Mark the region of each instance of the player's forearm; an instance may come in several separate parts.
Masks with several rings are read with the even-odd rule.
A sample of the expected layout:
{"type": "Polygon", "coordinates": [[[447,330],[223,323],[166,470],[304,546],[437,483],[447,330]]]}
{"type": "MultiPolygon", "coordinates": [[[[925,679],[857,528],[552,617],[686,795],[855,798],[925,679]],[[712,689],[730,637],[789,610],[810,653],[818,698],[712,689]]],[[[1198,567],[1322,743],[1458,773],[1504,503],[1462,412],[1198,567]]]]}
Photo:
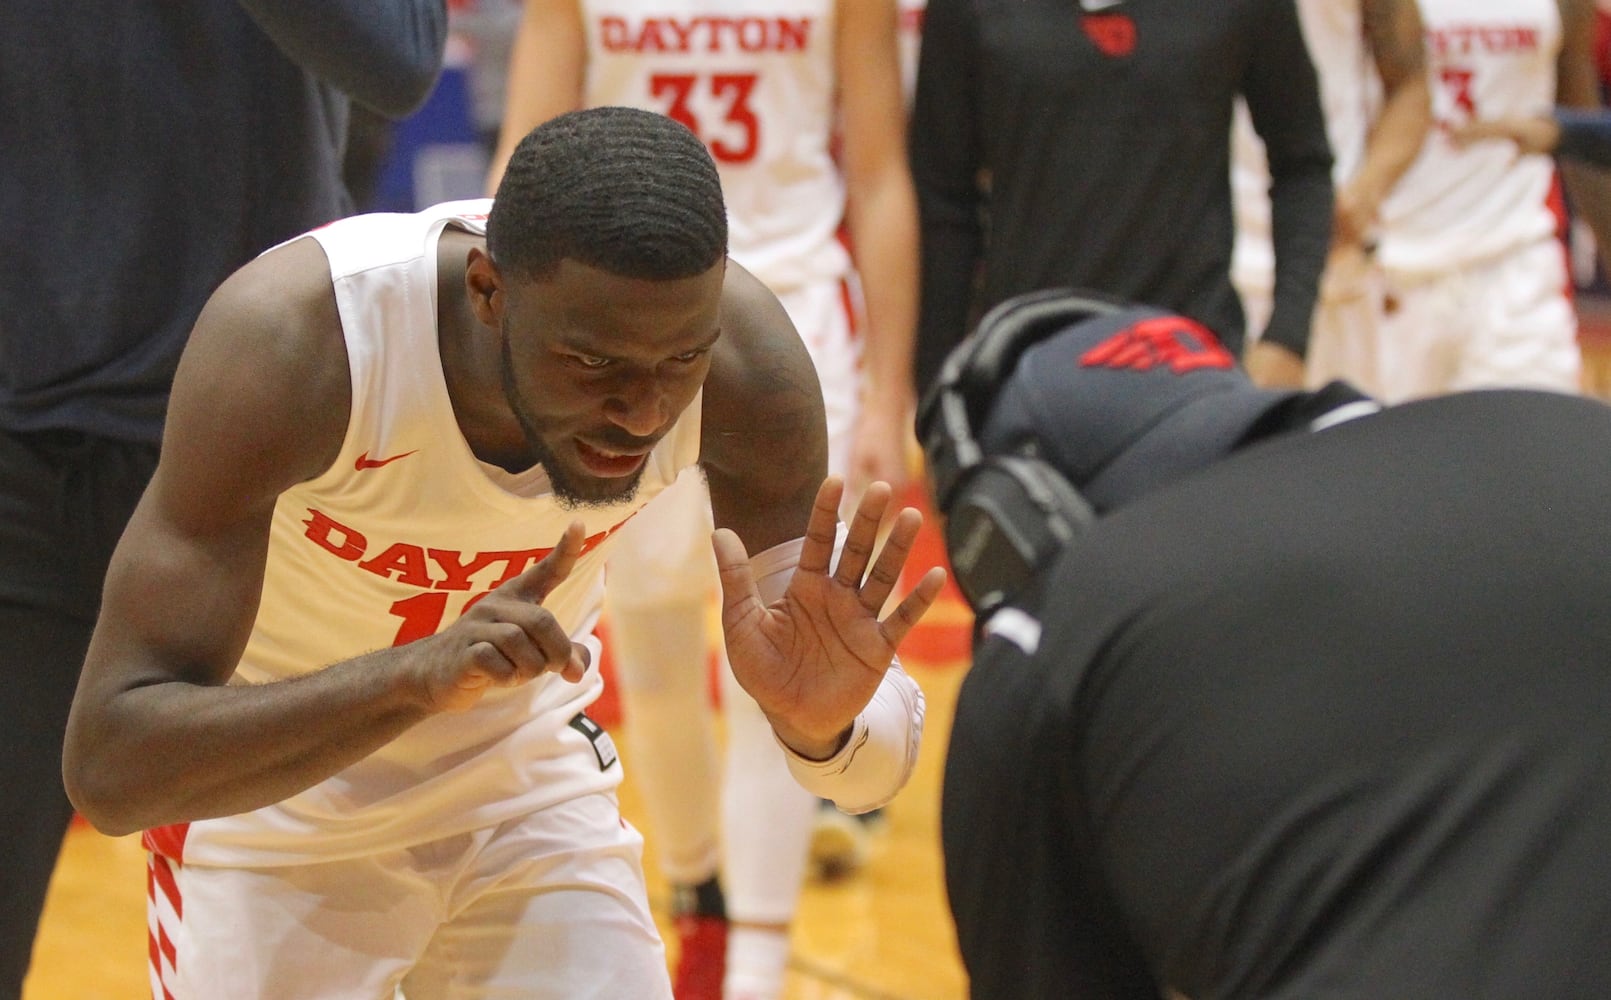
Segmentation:
{"type": "Polygon", "coordinates": [[[487,195],[494,195],[508,160],[519,142],[531,129],[558,115],[581,108],[587,59],[584,30],[575,0],[527,0],[510,54],[503,119],[488,178],[487,195]]]}
{"type": "Polygon", "coordinates": [[[400,667],[401,650],[389,649],[352,659],[297,679],[262,685],[205,686],[175,680],[129,688],[96,705],[79,706],[69,730],[64,772],[73,805],[101,831],[116,835],[160,825],[245,812],[278,802],[325,779],[372,753],[430,714],[425,698],[400,667]]]}
{"type": "Polygon", "coordinates": [[[328,0],[315,4],[274,0],[238,0],[247,13],[291,60],[349,95],[353,99],[389,117],[403,118],[426,100],[443,65],[447,32],[447,14],[444,0],[328,0]]]}
{"type": "Polygon", "coordinates": [[[858,715],[830,758],[817,760],[815,755],[803,755],[779,734],[789,768],[798,783],[817,796],[834,802],[842,810],[849,813],[869,812],[891,801],[911,777],[920,750],[926,702],[919,686],[894,662],[868,706],[858,715]]]}
{"type": "Polygon", "coordinates": [[[1415,0],[1364,0],[1359,6],[1366,38],[1383,92],[1382,108],[1371,128],[1360,168],[1349,182],[1356,205],[1361,199],[1374,218],[1377,206],[1417,157],[1432,123],[1430,87],[1427,71],[1424,25],[1415,0]]]}
{"type": "Polygon", "coordinates": [[[1376,208],[1416,159],[1431,125],[1430,96],[1426,78],[1421,76],[1399,85],[1385,104],[1382,112],[1372,130],[1361,166],[1349,185],[1364,192],[1372,208],[1376,208]]]}
{"type": "Polygon", "coordinates": [[[861,277],[868,322],[863,361],[870,397],[895,406],[914,397],[912,372],[918,304],[918,280],[916,198],[903,164],[895,164],[852,189],[848,214],[857,267],[861,277]]]}

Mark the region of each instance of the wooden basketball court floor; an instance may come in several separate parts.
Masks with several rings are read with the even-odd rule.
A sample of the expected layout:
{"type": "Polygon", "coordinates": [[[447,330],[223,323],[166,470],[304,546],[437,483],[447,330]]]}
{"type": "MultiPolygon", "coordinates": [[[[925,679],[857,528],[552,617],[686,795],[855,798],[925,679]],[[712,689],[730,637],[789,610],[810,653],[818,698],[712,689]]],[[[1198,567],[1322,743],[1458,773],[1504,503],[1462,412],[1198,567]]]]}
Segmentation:
{"type": "MultiPolygon", "coordinates": [[[[964,1000],[966,987],[945,902],[938,842],[938,808],[943,759],[956,692],[966,669],[969,616],[951,589],[902,647],[902,660],[925,692],[928,708],[922,753],[911,783],[887,809],[887,826],[875,840],[869,863],[860,873],[838,882],[807,882],[793,933],[785,1000],[964,1000]]],[[[145,863],[138,836],[108,838],[76,822],[66,841],[52,884],[22,1000],[136,1000],[150,995],[146,974],[145,863]]],[[[624,750],[623,811],[642,829],[648,843],[645,856],[652,901],[673,962],[676,939],[667,920],[669,896],[654,866],[653,830],[642,819],[629,758],[624,750]]],[[[941,561],[937,542],[927,528],[913,563],[926,567],[941,561]]],[[[601,703],[601,721],[609,722],[613,708],[601,703]]],[[[609,726],[618,731],[629,723],[621,720],[609,726]]]]}

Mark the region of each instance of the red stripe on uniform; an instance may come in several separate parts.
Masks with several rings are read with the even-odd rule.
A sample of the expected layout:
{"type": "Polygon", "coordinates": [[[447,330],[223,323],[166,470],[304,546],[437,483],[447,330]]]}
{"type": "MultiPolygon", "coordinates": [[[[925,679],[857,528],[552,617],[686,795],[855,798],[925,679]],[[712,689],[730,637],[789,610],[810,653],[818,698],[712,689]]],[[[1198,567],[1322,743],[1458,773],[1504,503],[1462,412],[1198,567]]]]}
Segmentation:
{"type": "Polygon", "coordinates": [[[159,855],[153,855],[154,863],[152,870],[157,883],[167,900],[171,905],[176,916],[182,918],[182,901],[179,889],[169,860],[159,855]]]}
{"type": "Polygon", "coordinates": [[[165,982],[164,961],[168,968],[177,968],[177,948],[163,921],[165,914],[157,898],[158,891],[172,907],[176,920],[182,912],[181,897],[174,872],[177,863],[157,853],[147,855],[148,865],[148,957],[153,997],[157,1000],[174,1000],[165,982]]]}
{"type": "Polygon", "coordinates": [[[150,828],[142,832],[141,842],[144,849],[182,864],[184,859],[183,852],[190,824],[182,823],[150,828]]]}
{"type": "Polygon", "coordinates": [[[148,960],[156,978],[161,980],[160,953],[156,932],[148,928],[148,960]]]}
{"type": "Polygon", "coordinates": [[[164,928],[159,926],[158,932],[159,942],[159,948],[163,956],[165,956],[170,966],[176,967],[176,947],[164,928]]]}

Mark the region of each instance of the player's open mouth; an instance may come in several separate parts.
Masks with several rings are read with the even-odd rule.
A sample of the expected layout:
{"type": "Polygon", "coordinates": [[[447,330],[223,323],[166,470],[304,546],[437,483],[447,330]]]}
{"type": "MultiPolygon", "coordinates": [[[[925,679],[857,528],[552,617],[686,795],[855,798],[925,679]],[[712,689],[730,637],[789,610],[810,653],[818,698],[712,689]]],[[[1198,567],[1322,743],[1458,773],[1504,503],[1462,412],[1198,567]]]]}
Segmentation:
{"type": "Polygon", "coordinates": [[[644,463],[647,456],[646,452],[627,454],[594,447],[577,438],[575,442],[578,456],[581,462],[590,474],[596,477],[609,479],[622,478],[636,473],[644,463]]]}

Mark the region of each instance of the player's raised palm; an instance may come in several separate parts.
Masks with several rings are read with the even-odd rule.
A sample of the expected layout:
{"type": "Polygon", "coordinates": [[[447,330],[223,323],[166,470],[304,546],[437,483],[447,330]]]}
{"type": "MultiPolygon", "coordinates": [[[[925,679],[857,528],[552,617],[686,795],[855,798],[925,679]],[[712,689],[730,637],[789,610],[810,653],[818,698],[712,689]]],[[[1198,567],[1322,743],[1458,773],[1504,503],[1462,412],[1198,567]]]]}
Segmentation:
{"type": "Polygon", "coordinates": [[[723,624],[727,649],[736,679],[761,707],[782,739],[804,756],[830,757],[840,737],[877,689],[899,643],[933,603],[944,581],[944,570],[932,568],[886,618],[878,616],[898,582],[922,519],[916,509],[904,508],[895,519],[884,546],[878,551],[877,534],[892,493],[886,483],[873,483],[862,496],[837,564],[832,564],[842,483],[829,477],[817,494],[795,573],[783,597],[768,606],[762,604],[744,546],[733,531],[719,530],[714,540],[723,589],[723,624]]]}

